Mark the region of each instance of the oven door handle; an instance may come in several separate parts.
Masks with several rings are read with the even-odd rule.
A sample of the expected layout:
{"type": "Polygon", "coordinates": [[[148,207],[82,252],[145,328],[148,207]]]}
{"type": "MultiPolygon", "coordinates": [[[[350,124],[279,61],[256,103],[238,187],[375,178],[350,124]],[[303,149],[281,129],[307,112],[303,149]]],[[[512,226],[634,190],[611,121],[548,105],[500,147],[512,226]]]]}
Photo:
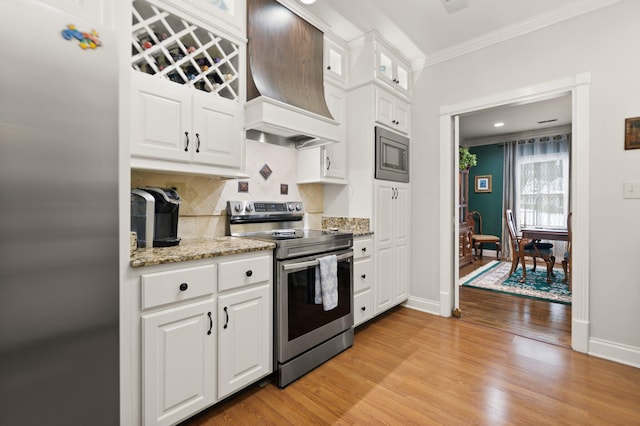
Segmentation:
{"type": "MultiPolygon", "coordinates": [[[[307,268],[313,266],[319,265],[319,260],[314,260],[310,261],[296,263],[293,263],[284,265],[283,268],[286,271],[294,269],[307,268]]],[[[337,261],[341,261],[353,257],[353,253],[351,252],[337,256],[337,261]]]]}

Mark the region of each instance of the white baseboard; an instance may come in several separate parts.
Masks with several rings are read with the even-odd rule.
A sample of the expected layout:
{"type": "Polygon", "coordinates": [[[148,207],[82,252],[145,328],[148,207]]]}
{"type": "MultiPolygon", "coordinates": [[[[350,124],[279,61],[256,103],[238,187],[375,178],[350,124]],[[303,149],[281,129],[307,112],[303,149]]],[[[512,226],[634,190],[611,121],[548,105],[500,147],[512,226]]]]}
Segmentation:
{"type": "Polygon", "coordinates": [[[413,309],[421,311],[427,313],[435,315],[440,316],[440,304],[437,302],[431,300],[410,296],[403,306],[413,309]]]}
{"type": "Polygon", "coordinates": [[[599,339],[591,338],[589,341],[589,355],[605,359],[634,367],[640,368],[640,348],[620,344],[599,339]]]}

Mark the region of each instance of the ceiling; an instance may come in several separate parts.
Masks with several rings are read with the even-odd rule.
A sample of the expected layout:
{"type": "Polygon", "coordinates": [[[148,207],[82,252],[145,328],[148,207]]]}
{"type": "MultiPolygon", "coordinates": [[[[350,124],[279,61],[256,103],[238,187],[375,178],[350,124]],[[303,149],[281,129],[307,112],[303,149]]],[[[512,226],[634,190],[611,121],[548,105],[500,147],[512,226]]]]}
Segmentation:
{"type": "MultiPolygon", "coordinates": [[[[614,3],[620,0],[395,0],[318,0],[310,5],[300,5],[328,25],[331,31],[347,41],[353,40],[373,30],[377,31],[383,38],[396,47],[410,60],[414,68],[447,59],[458,52],[464,52],[471,48],[478,48],[567,19],[614,3]],[[443,2],[453,5],[467,3],[466,7],[452,13],[448,12],[443,2]]],[[[570,96],[563,97],[522,105],[510,105],[474,112],[461,117],[461,139],[474,139],[567,125],[571,123],[571,109],[570,96]],[[500,129],[492,127],[495,121],[503,121],[506,125],[500,129]],[[538,122],[553,119],[557,121],[540,124],[538,122]]]]}
{"type": "Polygon", "coordinates": [[[486,138],[494,138],[501,135],[507,135],[544,130],[564,126],[571,125],[572,119],[571,96],[568,92],[562,96],[525,104],[511,104],[493,108],[476,111],[460,116],[460,140],[469,146],[489,143],[486,138]],[[503,122],[504,126],[497,128],[493,126],[498,122],[503,122]]]}
{"type": "Polygon", "coordinates": [[[370,31],[375,30],[386,40],[396,47],[414,64],[434,57],[457,46],[473,43],[490,43],[489,38],[494,42],[564,20],[614,3],[621,0],[418,0],[317,0],[312,5],[299,5],[328,24],[329,29],[346,41],[351,41],[370,31]],[[445,2],[449,4],[461,4],[468,3],[467,7],[450,14],[444,6],[445,2]]]}

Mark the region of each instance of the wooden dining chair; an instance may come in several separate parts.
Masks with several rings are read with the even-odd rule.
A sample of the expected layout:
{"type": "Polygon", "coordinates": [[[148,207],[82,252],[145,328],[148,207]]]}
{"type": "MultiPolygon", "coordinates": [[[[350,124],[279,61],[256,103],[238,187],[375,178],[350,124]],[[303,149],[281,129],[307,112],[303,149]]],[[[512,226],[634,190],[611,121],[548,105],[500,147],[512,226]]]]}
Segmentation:
{"type": "Polygon", "coordinates": [[[495,244],[496,248],[496,259],[499,260],[499,255],[501,251],[501,238],[494,235],[483,234],[482,217],[478,211],[470,211],[467,215],[467,222],[473,231],[472,240],[472,246],[474,250],[474,259],[482,258],[483,254],[483,248],[484,244],[495,244]]]}
{"type": "Polygon", "coordinates": [[[537,258],[543,259],[547,267],[547,282],[551,284],[551,278],[553,275],[553,267],[555,263],[555,257],[552,251],[553,244],[547,243],[539,243],[535,241],[523,241],[516,229],[514,217],[512,210],[508,209],[505,212],[505,219],[510,237],[512,253],[512,266],[510,272],[510,276],[514,273],[521,259],[522,261],[523,278],[519,281],[523,284],[526,280],[526,272],[525,257],[533,257],[533,270],[535,270],[537,258]]]}
{"type": "Polygon", "coordinates": [[[564,275],[563,282],[568,284],[569,290],[570,292],[572,287],[570,279],[571,257],[571,249],[572,231],[571,224],[572,212],[568,212],[567,221],[568,241],[562,264],[564,275]]]}

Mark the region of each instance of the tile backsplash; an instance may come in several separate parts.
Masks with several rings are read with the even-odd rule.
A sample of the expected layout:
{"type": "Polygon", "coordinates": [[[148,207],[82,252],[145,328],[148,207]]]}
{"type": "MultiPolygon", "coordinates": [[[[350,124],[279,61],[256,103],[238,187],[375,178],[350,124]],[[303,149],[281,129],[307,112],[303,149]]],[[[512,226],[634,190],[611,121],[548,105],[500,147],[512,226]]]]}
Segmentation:
{"type": "Polygon", "coordinates": [[[178,235],[183,238],[212,237],[225,235],[226,201],[233,200],[302,201],[306,207],[305,226],[319,229],[322,225],[323,201],[323,184],[296,184],[297,166],[297,151],[294,149],[247,140],[246,159],[246,173],[248,178],[225,180],[208,176],[173,174],[135,170],[131,171],[131,187],[153,186],[160,187],[175,187],[182,200],[178,228],[178,235]],[[260,171],[266,163],[271,170],[268,179],[264,179],[260,171]],[[239,187],[238,182],[248,182],[248,192],[238,192],[239,187]],[[281,195],[281,184],[288,185],[288,194],[281,195]]]}

